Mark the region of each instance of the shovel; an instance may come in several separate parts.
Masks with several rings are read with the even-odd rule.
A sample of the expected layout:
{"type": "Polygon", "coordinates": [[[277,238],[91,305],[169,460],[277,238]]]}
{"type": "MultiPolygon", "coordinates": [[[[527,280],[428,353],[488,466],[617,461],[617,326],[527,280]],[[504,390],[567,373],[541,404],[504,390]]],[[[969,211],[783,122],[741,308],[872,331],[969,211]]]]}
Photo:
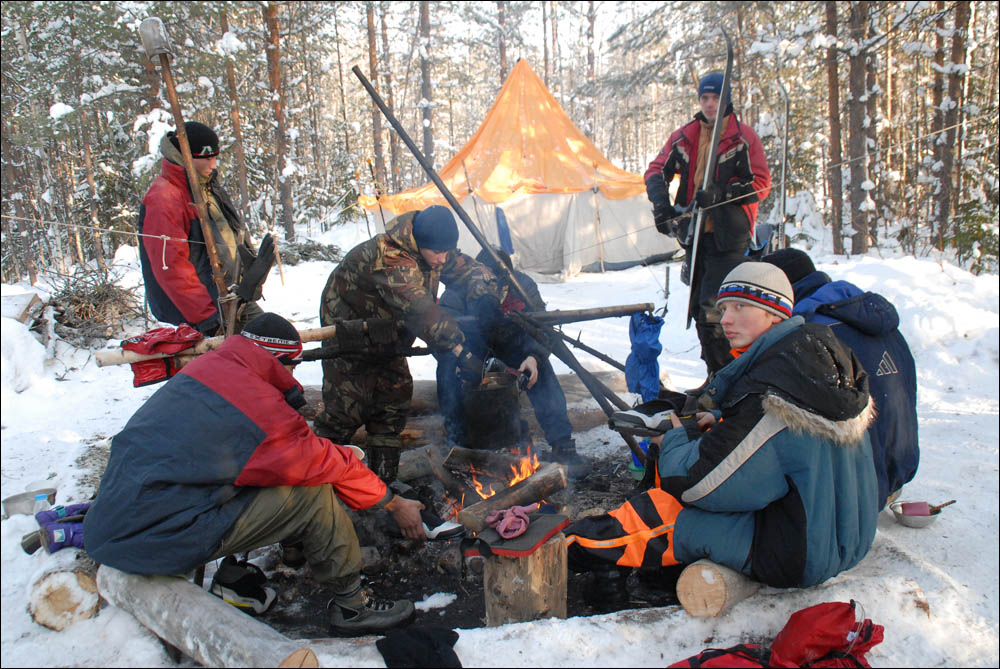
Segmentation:
{"type": "Polygon", "coordinates": [[[905,503],[901,505],[900,512],[905,515],[916,516],[928,516],[936,514],[943,508],[956,502],[956,500],[952,500],[938,505],[931,506],[926,502],[915,502],[905,503]]]}

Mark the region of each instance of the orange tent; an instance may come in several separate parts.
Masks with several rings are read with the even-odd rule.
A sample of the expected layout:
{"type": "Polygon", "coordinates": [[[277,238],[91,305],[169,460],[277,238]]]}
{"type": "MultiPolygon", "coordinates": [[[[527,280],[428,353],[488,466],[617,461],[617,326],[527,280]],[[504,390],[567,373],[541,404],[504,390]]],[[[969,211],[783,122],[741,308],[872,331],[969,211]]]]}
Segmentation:
{"type": "MultiPolygon", "coordinates": [[[[577,271],[593,263],[615,263],[641,260],[649,256],[676,250],[676,245],[655,231],[642,177],[614,166],[574,124],[526,61],[522,59],[513,68],[483,122],[467,144],[438,172],[441,179],[491,241],[496,241],[495,208],[502,205],[510,226],[517,266],[542,272],[577,271]],[[641,251],[639,234],[649,248],[641,251]]],[[[359,197],[360,204],[373,212],[380,205],[387,213],[400,214],[438,204],[448,206],[433,182],[392,195],[359,197]]],[[[479,249],[464,229],[459,248],[474,255],[479,249]]]]}

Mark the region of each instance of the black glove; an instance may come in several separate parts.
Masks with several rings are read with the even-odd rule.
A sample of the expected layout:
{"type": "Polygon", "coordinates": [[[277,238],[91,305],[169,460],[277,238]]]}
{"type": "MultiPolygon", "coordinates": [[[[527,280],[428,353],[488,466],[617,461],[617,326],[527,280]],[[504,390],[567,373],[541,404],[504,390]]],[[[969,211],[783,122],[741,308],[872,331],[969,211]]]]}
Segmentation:
{"type": "Polygon", "coordinates": [[[262,286],[276,259],[273,239],[271,235],[267,234],[262,241],[256,255],[242,244],[237,246],[243,268],[242,277],[236,291],[237,295],[245,302],[254,302],[262,296],[262,286]]]}
{"type": "Polygon", "coordinates": [[[653,211],[653,217],[656,228],[659,232],[670,237],[676,237],[677,233],[677,226],[674,220],[682,214],[676,208],[669,204],[661,207],[654,206],[653,211]]]}
{"type": "Polygon", "coordinates": [[[457,370],[460,377],[464,380],[477,384],[483,379],[483,373],[484,361],[463,348],[462,352],[458,355],[457,370]]]}
{"type": "Polygon", "coordinates": [[[217,312],[199,323],[193,324],[194,328],[207,337],[212,337],[221,334],[222,327],[220,323],[220,319],[217,312]]]}
{"type": "Polygon", "coordinates": [[[699,208],[706,209],[725,201],[725,194],[715,186],[709,186],[709,189],[698,189],[695,196],[699,208]]]}
{"type": "Polygon", "coordinates": [[[747,204],[758,201],[756,190],[752,182],[750,183],[733,183],[728,185],[726,189],[726,200],[728,204],[747,204]]]}
{"type": "Polygon", "coordinates": [[[496,331],[499,325],[503,322],[504,316],[499,299],[495,296],[491,294],[485,294],[477,299],[473,308],[473,312],[479,324],[481,332],[488,335],[496,331]]]}

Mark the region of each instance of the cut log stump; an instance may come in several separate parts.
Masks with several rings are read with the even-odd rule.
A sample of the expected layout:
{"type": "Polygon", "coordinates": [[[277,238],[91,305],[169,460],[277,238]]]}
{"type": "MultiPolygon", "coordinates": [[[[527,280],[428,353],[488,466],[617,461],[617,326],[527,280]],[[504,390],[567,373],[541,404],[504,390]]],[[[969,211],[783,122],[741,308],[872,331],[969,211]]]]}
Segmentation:
{"type": "Polygon", "coordinates": [[[702,559],[687,566],[682,572],[678,580],[676,590],[679,602],[688,614],[695,617],[716,617],[724,615],[737,603],[753,595],[761,585],[733,569],[702,559]]]}
{"type": "Polygon", "coordinates": [[[564,535],[560,532],[527,557],[513,558],[494,555],[486,560],[484,575],[484,595],[487,626],[495,626],[515,622],[524,622],[549,617],[567,618],[567,548],[564,535]]]}
{"type": "Polygon", "coordinates": [[[45,567],[32,577],[29,587],[29,612],[36,623],[57,631],[61,631],[78,621],[94,617],[101,606],[96,580],[97,566],[84,551],[73,548],[65,548],[50,555],[45,567]]]}
{"type": "Polygon", "coordinates": [[[97,582],[101,595],[116,606],[128,612],[160,638],[204,666],[249,667],[315,667],[319,664],[315,654],[305,643],[291,640],[264,623],[256,620],[183,578],[172,576],[144,576],[125,573],[103,565],[98,571],[97,582]]]}

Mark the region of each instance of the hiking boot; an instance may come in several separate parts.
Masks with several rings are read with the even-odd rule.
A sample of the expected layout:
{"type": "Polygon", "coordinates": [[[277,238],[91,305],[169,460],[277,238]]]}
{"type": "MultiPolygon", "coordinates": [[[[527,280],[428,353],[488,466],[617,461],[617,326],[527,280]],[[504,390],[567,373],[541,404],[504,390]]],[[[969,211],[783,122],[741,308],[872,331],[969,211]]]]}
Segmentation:
{"type": "Polygon", "coordinates": [[[245,561],[237,561],[236,556],[227,556],[223,560],[216,572],[210,588],[210,592],[243,611],[253,615],[266,612],[276,598],[275,590],[266,586],[267,579],[262,570],[258,567],[245,561]]]}
{"type": "Polygon", "coordinates": [[[351,594],[335,596],[328,604],[330,624],[333,630],[340,634],[354,636],[383,632],[401,625],[409,621],[415,613],[415,607],[410,600],[384,600],[375,598],[370,589],[360,587],[351,594]]]}
{"type": "Polygon", "coordinates": [[[609,423],[612,428],[618,430],[641,436],[660,436],[672,427],[670,415],[676,412],[672,409],[667,409],[651,414],[647,414],[637,409],[618,411],[611,415],[609,423]]]}

